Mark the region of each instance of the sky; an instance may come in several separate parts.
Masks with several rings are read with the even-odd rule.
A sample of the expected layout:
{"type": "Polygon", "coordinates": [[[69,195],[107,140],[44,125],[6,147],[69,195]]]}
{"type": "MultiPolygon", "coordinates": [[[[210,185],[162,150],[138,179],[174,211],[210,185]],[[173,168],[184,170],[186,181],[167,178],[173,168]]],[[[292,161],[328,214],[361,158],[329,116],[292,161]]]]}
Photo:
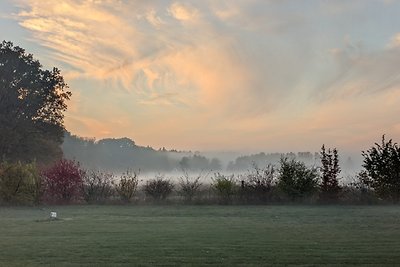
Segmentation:
{"type": "Polygon", "coordinates": [[[42,63],[45,68],[59,67],[73,95],[65,116],[65,127],[78,136],[101,138],[112,137],[130,137],[138,144],[186,150],[266,152],[318,151],[323,144],[343,151],[360,152],[369,148],[384,135],[400,142],[400,15],[400,1],[380,0],[206,0],[200,1],[135,0],[0,0],[0,37],[24,48],[42,63]]]}

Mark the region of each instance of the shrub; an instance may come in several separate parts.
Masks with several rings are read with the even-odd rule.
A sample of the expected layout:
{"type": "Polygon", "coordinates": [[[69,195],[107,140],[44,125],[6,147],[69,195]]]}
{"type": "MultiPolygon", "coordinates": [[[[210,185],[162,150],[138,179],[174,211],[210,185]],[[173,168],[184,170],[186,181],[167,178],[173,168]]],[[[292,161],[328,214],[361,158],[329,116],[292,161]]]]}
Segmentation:
{"type": "Polygon", "coordinates": [[[362,182],[366,185],[374,189],[377,195],[380,197],[388,199],[394,202],[399,202],[400,198],[400,148],[397,143],[393,143],[391,139],[386,142],[385,139],[383,135],[381,144],[376,143],[375,146],[365,152],[361,152],[364,158],[363,166],[366,170],[362,178],[362,182]]]}
{"type": "Polygon", "coordinates": [[[131,202],[136,192],[138,185],[138,173],[130,170],[127,170],[126,172],[122,174],[118,184],[115,185],[115,188],[118,194],[123,202],[127,203],[131,202]]]}
{"type": "Polygon", "coordinates": [[[84,173],[83,180],[83,186],[82,190],[85,201],[89,203],[102,203],[109,199],[113,192],[113,188],[112,183],[114,178],[113,174],[99,171],[88,171],[84,173]]]}
{"type": "Polygon", "coordinates": [[[41,178],[35,164],[10,163],[4,162],[0,164],[0,199],[4,202],[10,204],[38,204],[40,200],[41,192],[41,178]]]}
{"type": "Polygon", "coordinates": [[[270,200],[275,176],[275,169],[273,165],[269,164],[263,168],[259,168],[254,162],[253,169],[246,174],[243,178],[241,182],[241,186],[242,192],[247,199],[247,200],[254,201],[254,200],[264,202],[270,200]]]}
{"type": "Polygon", "coordinates": [[[58,161],[51,167],[43,172],[44,184],[44,195],[45,201],[52,203],[62,204],[66,204],[75,201],[80,200],[82,196],[83,177],[85,174],[84,170],[80,167],[79,163],[72,160],[63,159],[58,161]]]}
{"type": "Polygon", "coordinates": [[[338,175],[341,171],[339,165],[338,152],[336,148],[332,149],[334,150],[329,149],[326,151],[324,144],[321,149],[321,157],[322,169],[321,167],[322,175],[322,180],[320,188],[321,189],[320,196],[320,201],[326,202],[337,201],[340,193],[341,187],[339,186],[338,175]]]}
{"type": "Polygon", "coordinates": [[[217,194],[220,199],[221,203],[226,204],[230,203],[232,201],[232,197],[235,195],[237,187],[234,177],[234,175],[228,176],[218,173],[217,172],[214,176],[213,180],[212,187],[216,192],[217,194]]]}
{"type": "Polygon", "coordinates": [[[200,181],[202,176],[200,173],[196,178],[191,178],[187,172],[185,172],[182,178],[180,176],[179,185],[180,188],[178,192],[181,196],[183,196],[185,202],[190,203],[193,199],[195,195],[199,193],[200,188],[202,184],[200,181]]]}
{"type": "Polygon", "coordinates": [[[316,192],[318,188],[318,175],[317,170],[313,168],[309,168],[302,162],[294,160],[281,159],[280,163],[280,167],[278,179],[278,187],[293,201],[297,199],[301,199],[305,197],[309,196],[316,192]]]}
{"type": "Polygon", "coordinates": [[[144,187],[144,192],[145,190],[146,195],[151,197],[155,200],[158,201],[166,199],[172,192],[174,186],[170,181],[166,179],[162,176],[157,176],[156,178],[151,180],[147,181],[144,187]]]}
{"type": "Polygon", "coordinates": [[[375,204],[380,202],[375,193],[373,189],[364,183],[364,180],[367,175],[365,171],[361,171],[360,173],[356,175],[348,185],[343,187],[340,193],[340,200],[345,203],[354,204],[375,204]]]}

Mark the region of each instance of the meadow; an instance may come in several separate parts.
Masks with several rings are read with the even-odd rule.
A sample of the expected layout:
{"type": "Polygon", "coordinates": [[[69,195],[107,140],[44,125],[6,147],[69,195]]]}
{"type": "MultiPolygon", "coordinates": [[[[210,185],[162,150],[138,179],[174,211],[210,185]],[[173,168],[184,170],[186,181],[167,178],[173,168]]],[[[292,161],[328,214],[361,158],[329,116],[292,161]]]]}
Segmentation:
{"type": "Polygon", "coordinates": [[[374,266],[393,266],[400,263],[400,206],[394,206],[266,206],[227,206],[135,205],[75,206],[71,205],[48,207],[0,207],[0,266],[148,266],[161,265],[166,266],[187,265],[242,266],[264,266],[268,265],[283,266],[291,265],[316,266],[324,265],[347,266],[367,265],[374,266]],[[54,210],[58,213],[58,220],[49,220],[49,213],[54,210]]]}

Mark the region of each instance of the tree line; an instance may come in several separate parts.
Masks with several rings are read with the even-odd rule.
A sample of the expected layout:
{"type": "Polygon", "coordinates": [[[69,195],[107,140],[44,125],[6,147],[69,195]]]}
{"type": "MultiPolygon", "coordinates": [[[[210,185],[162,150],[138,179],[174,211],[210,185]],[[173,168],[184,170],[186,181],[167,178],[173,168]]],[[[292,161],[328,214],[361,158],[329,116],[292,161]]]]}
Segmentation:
{"type": "MultiPolygon", "coordinates": [[[[10,42],[3,41],[0,45],[0,197],[1,203],[29,203],[82,201],[84,199],[88,202],[90,192],[103,192],[102,199],[117,195],[126,202],[134,197],[138,187],[138,175],[128,171],[117,178],[111,173],[99,171],[90,171],[81,167],[77,161],[63,158],[61,147],[66,130],[64,126],[64,113],[71,95],[60,71],[56,68],[45,70],[38,60],[24,50],[10,42]]],[[[383,137],[381,143],[377,143],[367,151],[363,151],[363,168],[351,185],[341,185],[338,176],[341,170],[337,150],[322,147],[319,156],[322,167],[310,167],[291,154],[280,155],[278,168],[271,164],[261,168],[255,163],[254,168],[246,174],[228,176],[215,172],[211,185],[212,191],[208,196],[215,196],[226,204],[235,201],[256,201],[266,202],[275,200],[302,201],[313,197],[320,202],[337,202],[350,191],[365,197],[378,200],[396,202],[400,201],[400,145],[383,137]]],[[[93,140],[74,137],[70,134],[69,139],[71,152],[75,146],[83,146],[88,149],[80,151],[82,158],[91,158],[94,167],[99,165],[113,169],[116,165],[120,167],[145,167],[149,155],[157,160],[158,164],[167,170],[173,166],[179,166],[183,169],[203,170],[208,168],[217,171],[220,167],[218,160],[211,160],[196,154],[182,157],[178,160],[169,158],[165,149],[158,151],[138,146],[129,138],[113,139],[104,139],[97,142],[93,140]],[[117,153],[122,153],[122,157],[115,161],[117,153]]],[[[157,177],[144,185],[144,193],[156,199],[165,199],[173,192],[174,184],[164,177],[157,177]]],[[[192,199],[199,189],[204,190],[199,177],[193,179],[187,174],[181,177],[179,193],[192,199]]],[[[240,157],[231,164],[232,170],[250,158],[240,157]]],[[[276,159],[278,155],[261,153],[252,157],[276,159]]],[[[316,154],[304,153],[297,156],[316,161],[316,154]]],[[[67,156],[70,151],[64,147],[67,156]]]]}
{"type": "Polygon", "coordinates": [[[66,131],[62,148],[65,158],[78,161],[86,167],[95,168],[99,166],[104,169],[115,172],[119,172],[123,171],[127,168],[139,169],[143,172],[155,172],[153,171],[169,172],[182,169],[190,171],[199,171],[204,170],[211,171],[218,171],[222,169],[222,165],[220,160],[216,158],[210,159],[198,153],[194,153],[186,151],[168,150],[164,148],[157,150],[148,146],[146,147],[137,145],[134,141],[128,138],[110,138],[102,139],[97,141],[93,138],[85,138],[73,135],[66,131]]]}
{"type": "Polygon", "coordinates": [[[400,199],[400,146],[391,140],[386,141],[383,135],[381,143],[377,143],[370,149],[361,153],[364,157],[363,169],[351,184],[341,184],[339,175],[341,171],[337,149],[333,149],[322,147],[320,153],[321,167],[309,167],[305,163],[292,158],[281,158],[278,168],[271,164],[260,167],[256,164],[244,174],[236,175],[227,175],[216,172],[208,183],[202,174],[194,176],[185,172],[179,177],[178,182],[174,182],[161,174],[152,179],[140,182],[140,173],[129,169],[118,175],[108,172],[83,168],[77,161],[62,159],[45,168],[40,168],[34,163],[15,163],[1,162],[0,167],[0,203],[7,204],[39,204],[104,203],[157,202],[164,201],[188,203],[209,204],[215,203],[226,204],[248,204],[293,203],[293,202],[326,204],[331,203],[398,203],[400,199]]]}

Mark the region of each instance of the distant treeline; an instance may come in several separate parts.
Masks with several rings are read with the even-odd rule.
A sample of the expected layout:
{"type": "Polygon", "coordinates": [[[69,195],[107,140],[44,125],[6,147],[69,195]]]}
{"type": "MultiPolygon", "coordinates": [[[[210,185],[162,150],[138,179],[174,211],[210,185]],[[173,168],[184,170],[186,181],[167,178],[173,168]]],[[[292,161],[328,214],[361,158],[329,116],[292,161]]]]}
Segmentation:
{"type": "Polygon", "coordinates": [[[278,165],[281,159],[284,158],[292,160],[297,160],[303,162],[307,165],[314,166],[318,165],[320,160],[320,154],[317,152],[313,153],[309,152],[304,152],[292,153],[294,152],[286,153],[267,153],[262,152],[260,153],[251,155],[241,156],[230,162],[227,167],[227,171],[231,171],[234,172],[243,170],[247,170],[253,166],[251,165],[264,166],[267,164],[278,165]]]}
{"type": "Polygon", "coordinates": [[[68,159],[73,159],[90,168],[100,168],[117,172],[126,170],[128,168],[144,171],[159,171],[166,172],[184,169],[192,171],[210,170],[215,171],[221,170],[222,166],[220,160],[215,158],[209,159],[199,154],[185,151],[167,150],[164,148],[157,150],[149,146],[145,147],[136,145],[134,141],[128,138],[112,138],[102,139],[97,141],[93,138],[87,138],[76,136],[66,131],[62,148],[64,157],[68,159]]]}
{"type": "MultiPolygon", "coordinates": [[[[304,162],[308,166],[320,166],[320,153],[316,152],[278,153],[266,153],[262,152],[257,154],[238,156],[235,160],[228,162],[223,162],[220,158],[214,157],[205,157],[198,152],[186,151],[179,151],[175,149],[168,150],[164,148],[156,149],[149,146],[142,146],[138,145],[132,140],[126,137],[122,138],[109,138],[97,140],[93,138],[78,137],[66,131],[62,148],[65,158],[75,160],[89,168],[98,168],[115,172],[119,172],[124,171],[128,168],[139,170],[143,172],[167,172],[184,170],[197,172],[202,171],[214,171],[241,172],[249,170],[256,166],[262,167],[268,164],[278,166],[282,158],[304,162]]],[[[352,160],[349,158],[343,162],[343,168],[346,170],[354,168],[352,160]]]]}
{"type": "MultiPolygon", "coordinates": [[[[354,176],[351,183],[344,182],[340,176],[341,170],[338,150],[322,146],[319,154],[320,166],[307,166],[303,161],[281,157],[278,167],[270,164],[260,168],[254,163],[252,169],[247,172],[227,175],[215,171],[210,182],[206,183],[204,174],[193,176],[186,171],[181,174],[177,184],[160,174],[147,181],[139,187],[139,173],[130,169],[115,175],[108,170],[88,169],[75,160],[62,159],[47,167],[39,166],[35,163],[7,162],[0,162],[0,204],[29,204],[112,203],[148,202],[149,200],[157,202],[169,199],[175,203],[179,202],[205,204],[256,204],[298,202],[305,203],[319,203],[323,204],[334,203],[366,204],[371,203],[400,203],[400,146],[391,140],[387,141],[383,135],[381,144],[377,143],[367,151],[362,151],[363,161],[362,170],[354,176]]],[[[106,158],[115,160],[121,157],[120,149],[128,159],[138,149],[132,140],[124,138],[111,140],[90,141],[91,149],[86,156],[93,155],[97,160],[106,158]],[[101,153],[94,155],[96,151],[101,153]]],[[[203,161],[204,157],[197,155],[189,157],[184,156],[176,164],[189,164],[203,161]]],[[[168,152],[163,149],[159,151],[148,149],[158,156],[168,152]]],[[[202,162],[210,167],[216,160],[202,162]]],[[[82,140],[70,136],[69,140],[82,140]]]]}

